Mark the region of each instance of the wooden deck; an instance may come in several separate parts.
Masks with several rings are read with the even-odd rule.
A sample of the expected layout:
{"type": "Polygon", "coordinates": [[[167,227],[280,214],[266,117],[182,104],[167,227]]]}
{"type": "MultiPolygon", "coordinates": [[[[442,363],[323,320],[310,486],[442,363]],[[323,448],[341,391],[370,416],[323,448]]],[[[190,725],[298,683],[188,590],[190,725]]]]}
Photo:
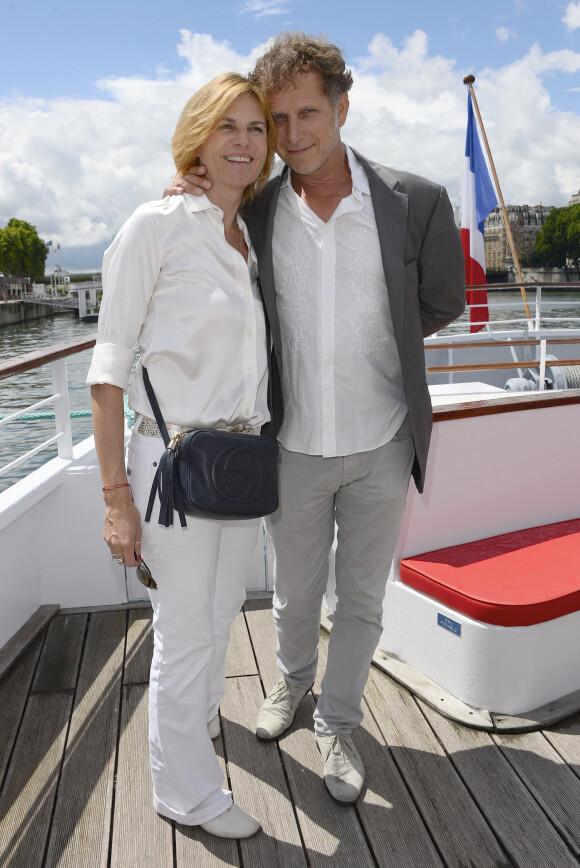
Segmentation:
{"type": "MultiPolygon", "coordinates": [[[[227,693],[221,707],[222,733],[217,747],[235,800],[262,820],[263,831],[242,843],[215,839],[197,828],[184,828],[160,819],[152,810],[147,745],[147,681],[151,646],[150,609],[60,613],[0,683],[0,864],[5,868],[68,866],[72,868],[184,868],[188,866],[242,866],[246,868],[363,866],[483,868],[498,866],[561,868],[580,865],[580,714],[543,732],[506,736],[466,729],[443,718],[373,667],[365,695],[365,720],[354,736],[367,768],[367,786],[356,807],[338,807],[326,796],[320,776],[321,763],[310,727],[314,700],[310,694],[301,704],[294,727],[277,743],[259,743],[252,730],[264,692],[277,678],[272,620],[268,601],[250,601],[235,622],[228,657],[227,693]]],[[[327,638],[322,635],[319,680],[323,673],[327,638]]]]}

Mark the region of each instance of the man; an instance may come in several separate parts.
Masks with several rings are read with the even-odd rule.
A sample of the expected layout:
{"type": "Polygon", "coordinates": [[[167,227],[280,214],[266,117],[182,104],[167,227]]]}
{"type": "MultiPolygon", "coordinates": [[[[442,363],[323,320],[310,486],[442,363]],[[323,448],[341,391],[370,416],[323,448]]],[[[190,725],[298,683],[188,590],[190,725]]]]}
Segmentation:
{"type": "MultiPolygon", "coordinates": [[[[337,604],[329,644],[327,666],[314,717],[316,740],[324,762],[324,782],[331,796],[340,804],[353,804],[364,783],[364,767],[350,734],[362,720],[361,701],[373,653],[380,638],[385,585],[402,520],[410,475],[422,492],[433,412],[426,384],[423,339],[461,315],[465,304],[463,255],[446,190],[420,177],[376,165],[342,144],[340,130],[347,117],[352,79],[338,47],[302,34],[282,34],[258,62],[252,77],[268,94],[277,130],[277,151],[284,163],[253,207],[247,224],[259,259],[261,284],[271,324],[276,361],[281,372],[284,419],[281,429],[280,508],[269,523],[276,554],[274,608],[281,678],[259,711],[256,733],[262,741],[277,738],[291,726],[298,704],[312,686],[316,672],[321,603],[328,577],[328,558],[337,525],[336,576],[337,604]]],[[[209,183],[190,173],[190,193],[209,183]]]]}

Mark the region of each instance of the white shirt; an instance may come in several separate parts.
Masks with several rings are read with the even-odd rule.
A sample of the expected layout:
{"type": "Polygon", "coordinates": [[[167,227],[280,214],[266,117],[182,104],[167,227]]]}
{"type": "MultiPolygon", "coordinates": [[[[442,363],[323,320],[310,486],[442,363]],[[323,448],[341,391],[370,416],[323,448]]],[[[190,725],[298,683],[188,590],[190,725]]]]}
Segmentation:
{"type": "Polygon", "coordinates": [[[342,200],[326,224],[293,192],[289,170],[280,190],[273,232],[273,259],[278,311],[282,336],[284,420],[278,439],[287,450],[330,457],[342,456],[374,449],[389,441],[401,425],[407,413],[400,363],[395,340],[373,207],[367,177],[350,149],[346,148],[353,182],[352,194],[342,200]]]}
{"type": "MultiPolygon", "coordinates": [[[[87,380],[88,384],[107,383],[126,389],[137,351],[149,374],[165,423],[203,428],[242,423],[254,428],[270,420],[267,405],[267,363],[264,313],[257,286],[256,261],[243,220],[238,219],[250,251],[249,262],[225,240],[222,211],[205,196],[185,195],[142,204],[126,222],[103,257],[103,299],[99,315],[97,342],[87,380]]],[[[129,403],[136,413],[153,416],[145,390],[139,363],[130,388],[129,403]]]]}

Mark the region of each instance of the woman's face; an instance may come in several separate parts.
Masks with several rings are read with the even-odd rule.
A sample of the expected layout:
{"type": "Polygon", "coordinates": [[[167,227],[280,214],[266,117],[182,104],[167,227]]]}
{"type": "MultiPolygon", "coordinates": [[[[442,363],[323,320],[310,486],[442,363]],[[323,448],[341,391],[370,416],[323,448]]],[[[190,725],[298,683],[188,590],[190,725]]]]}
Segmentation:
{"type": "Polygon", "coordinates": [[[235,188],[242,194],[243,190],[260,176],[267,156],[267,126],[265,117],[258,99],[252,95],[243,95],[235,100],[217,126],[199,150],[199,162],[207,168],[207,176],[212,182],[216,191],[227,188],[235,188]]]}

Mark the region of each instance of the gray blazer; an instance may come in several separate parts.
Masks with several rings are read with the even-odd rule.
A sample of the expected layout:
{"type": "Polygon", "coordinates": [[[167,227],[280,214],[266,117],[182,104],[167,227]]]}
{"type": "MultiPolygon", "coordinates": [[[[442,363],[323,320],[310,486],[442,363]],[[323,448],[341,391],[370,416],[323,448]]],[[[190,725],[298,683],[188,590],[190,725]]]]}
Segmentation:
{"type": "MultiPolygon", "coordinates": [[[[416,452],[412,474],[418,490],[423,490],[427,457],[432,426],[432,407],[426,381],[423,339],[456,319],[465,309],[465,270],[460,234],[454,222],[451,205],[444,188],[416,175],[387,168],[366,159],[355,151],[356,157],[363,167],[368,178],[379,237],[393,326],[401,363],[404,386],[416,452]]],[[[258,257],[263,296],[271,326],[274,349],[274,405],[272,409],[275,430],[279,430],[282,418],[282,406],[279,373],[282,368],[282,345],[276,305],[272,250],[274,218],[281,182],[289,167],[281,166],[276,170],[262,194],[254,203],[247,222],[251,238],[258,257]]]]}

